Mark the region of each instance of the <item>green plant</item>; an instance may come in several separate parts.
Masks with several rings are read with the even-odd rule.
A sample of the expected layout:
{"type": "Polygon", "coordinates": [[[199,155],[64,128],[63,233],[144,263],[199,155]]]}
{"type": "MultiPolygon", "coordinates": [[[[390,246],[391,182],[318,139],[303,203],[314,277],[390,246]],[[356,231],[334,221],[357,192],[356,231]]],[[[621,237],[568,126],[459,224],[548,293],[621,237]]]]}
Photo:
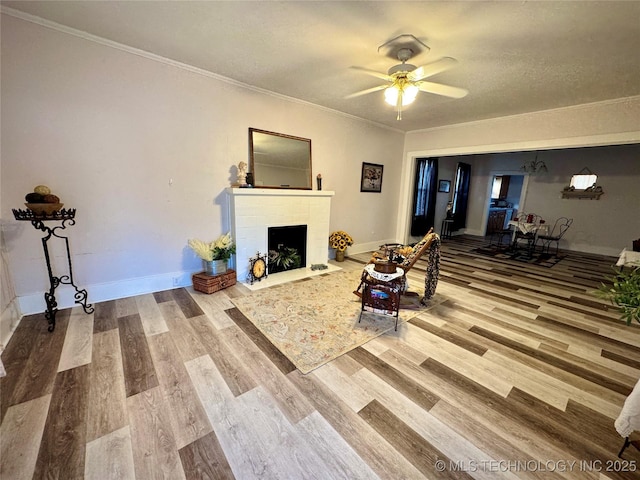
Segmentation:
{"type": "Polygon", "coordinates": [[[287,270],[301,267],[301,255],[299,255],[297,249],[289,247],[284,247],[278,250],[269,250],[269,267],[270,271],[274,271],[273,267],[276,266],[278,271],[287,270]]]}
{"type": "Polygon", "coordinates": [[[596,294],[600,297],[610,300],[612,304],[617,306],[620,310],[621,314],[621,318],[625,320],[628,326],[634,320],[640,323],[640,266],[635,268],[618,271],[614,269],[614,275],[608,278],[608,283],[602,283],[596,294]]]}
{"type": "Polygon", "coordinates": [[[228,260],[233,253],[237,250],[229,232],[228,234],[222,235],[215,240],[209,243],[204,242],[200,240],[194,239],[189,240],[188,244],[199,257],[205,261],[222,260],[228,260]]]}

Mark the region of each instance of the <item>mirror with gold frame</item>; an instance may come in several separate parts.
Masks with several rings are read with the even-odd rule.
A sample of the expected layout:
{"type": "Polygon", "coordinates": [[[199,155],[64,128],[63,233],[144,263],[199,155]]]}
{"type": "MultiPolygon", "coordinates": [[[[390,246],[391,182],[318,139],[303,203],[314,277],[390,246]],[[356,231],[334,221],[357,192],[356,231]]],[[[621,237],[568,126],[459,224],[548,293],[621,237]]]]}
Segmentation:
{"type": "Polygon", "coordinates": [[[311,140],[304,138],[252,128],[249,128],[250,164],[250,170],[253,176],[253,185],[257,188],[276,188],[312,190],[311,151],[311,140]]]}

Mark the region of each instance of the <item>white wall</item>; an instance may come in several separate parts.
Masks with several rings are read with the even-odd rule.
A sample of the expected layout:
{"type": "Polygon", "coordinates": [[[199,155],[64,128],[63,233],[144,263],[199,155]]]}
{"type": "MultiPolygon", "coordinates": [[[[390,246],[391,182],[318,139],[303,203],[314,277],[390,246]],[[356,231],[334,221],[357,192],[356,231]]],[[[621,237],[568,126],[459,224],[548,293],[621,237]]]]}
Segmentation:
{"type": "MultiPolygon", "coordinates": [[[[0,216],[0,317],[0,354],[3,351],[12,334],[19,322],[21,315],[14,287],[11,273],[9,268],[8,255],[6,250],[4,234],[4,221],[0,216]]],[[[5,374],[4,368],[0,359],[0,377],[5,374]]],[[[2,185],[2,168],[0,168],[0,185],[2,185]]],[[[2,211],[2,197],[0,194],[0,211],[2,211]]]]}
{"type": "MultiPolygon", "coordinates": [[[[314,177],[322,172],[324,189],[336,191],[332,204],[331,229],[346,229],[355,239],[354,251],[395,238],[394,218],[398,208],[399,169],[392,168],[402,160],[403,134],[314,106],[235,85],[208,74],[155,60],[2,14],[2,164],[1,214],[10,269],[24,313],[44,310],[43,293],[48,284],[40,237],[28,222],[14,222],[10,208],[22,207],[24,196],[37,184],[47,184],[67,207],[77,208],[76,225],[68,228],[76,283],[88,289],[91,302],[190,284],[190,274],[200,270],[201,264],[187,246],[187,238],[213,239],[230,229],[225,188],[235,181],[237,163],[248,160],[248,127],[253,127],[312,139],[314,177]],[[382,194],[359,193],[362,161],[385,165],[382,194]]],[[[68,294],[59,296],[62,308],[73,303],[68,294]]],[[[57,251],[56,264],[63,262],[63,251],[57,251]]]]}
{"type": "MultiPolygon", "coordinates": [[[[534,159],[532,151],[552,149],[540,155],[549,165],[550,174],[527,179],[527,196],[521,208],[549,217],[572,216],[576,222],[562,247],[580,251],[616,255],[634,239],[640,237],[640,217],[637,208],[640,203],[640,146],[640,97],[627,98],[555,110],[482,121],[408,133],[406,137],[402,179],[403,185],[407,185],[411,176],[414,159],[423,156],[438,156],[449,161],[464,161],[472,165],[472,173],[467,228],[465,232],[475,235],[482,235],[485,228],[492,175],[522,173],[519,169],[526,159],[534,159]],[[586,166],[599,175],[599,182],[607,194],[597,201],[559,199],[560,192],[574,174],[586,166]],[[490,152],[522,152],[509,154],[495,155],[490,152]],[[628,144],[603,148],[594,146],[628,144]]],[[[405,238],[410,211],[410,193],[404,188],[400,194],[400,212],[397,232],[400,238],[405,238]]]]}
{"type": "MultiPolygon", "coordinates": [[[[624,247],[631,249],[631,241],[640,237],[640,214],[637,209],[640,204],[640,145],[619,145],[573,149],[564,149],[539,152],[538,159],[546,162],[549,172],[529,176],[523,205],[519,210],[539,214],[551,225],[560,217],[574,218],[574,222],[561,244],[561,248],[617,256],[624,247]],[[563,199],[560,192],[568,185],[572,175],[577,173],[585,167],[598,175],[598,185],[602,186],[605,193],[599,200],[577,199],[563,199]]],[[[485,226],[489,189],[493,175],[507,171],[514,171],[526,161],[534,158],[534,152],[487,154],[483,162],[476,162],[472,188],[475,201],[466,229],[481,235],[485,226]]]]}
{"type": "MultiPolygon", "coordinates": [[[[339,113],[223,81],[216,76],[54,30],[3,14],[1,29],[1,92],[2,124],[0,217],[4,234],[7,262],[24,313],[44,310],[43,292],[48,286],[39,233],[28,223],[14,221],[10,209],[22,206],[24,195],[37,184],[48,184],[68,207],[78,208],[77,224],[69,228],[76,283],[88,289],[91,302],[190,284],[190,274],[200,269],[200,263],[187,246],[187,238],[213,239],[230,228],[224,191],[235,180],[236,164],[248,160],[248,127],[253,127],[313,139],[313,177],[322,172],[324,189],[337,192],[332,202],[331,230],[346,229],[356,240],[351,252],[370,250],[383,242],[406,239],[414,157],[464,155],[480,176],[473,179],[471,219],[480,218],[485,212],[486,180],[494,167],[472,154],[621,143],[639,142],[640,97],[409,133],[405,135],[339,113]],[[385,165],[381,194],[359,192],[362,161],[385,165]]],[[[602,175],[606,194],[598,203],[572,200],[573,208],[584,208],[584,216],[595,225],[572,240],[572,246],[590,247],[611,253],[618,246],[595,231],[603,225],[611,227],[609,216],[630,224],[618,243],[637,230],[637,218],[625,211],[639,201],[628,185],[638,185],[638,173],[619,161],[613,173],[596,158],[591,169],[602,175]]],[[[543,186],[556,193],[560,178],[547,185],[535,180],[527,200],[532,208],[547,208],[543,186]]],[[[441,178],[452,178],[452,158],[442,162],[441,178]]],[[[475,221],[468,230],[479,235],[482,221],[475,221]]],[[[62,308],[73,303],[70,295],[60,297],[62,308]]],[[[446,193],[437,195],[440,209],[446,206],[446,193]]],[[[623,158],[637,166],[637,153],[623,158]]],[[[62,251],[57,252],[56,263],[63,261],[62,251]]],[[[565,166],[569,172],[579,160],[565,166]]]]}
{"type": "Polygon", "coordinates": [[[563,148],[640,142],[640,96],[632,97],[526,114],[517,115],[411,132],[406,135],[405,152],[439,154],[445,155],[527,150],[546,148],[563,148]]]}

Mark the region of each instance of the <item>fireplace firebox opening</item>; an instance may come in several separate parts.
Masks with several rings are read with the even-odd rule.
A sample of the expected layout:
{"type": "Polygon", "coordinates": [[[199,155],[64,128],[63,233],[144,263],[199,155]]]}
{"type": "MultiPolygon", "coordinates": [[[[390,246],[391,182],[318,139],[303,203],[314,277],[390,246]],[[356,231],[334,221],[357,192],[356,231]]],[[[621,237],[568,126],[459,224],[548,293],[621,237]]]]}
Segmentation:
{"type": "Polygon", "coordinates": [[[269,257],[268,270],[270,274],[305,267],[306,263],[307,225],[291,225],[293,226],[271,227],[268,228],[268,253],[269,257]]]}

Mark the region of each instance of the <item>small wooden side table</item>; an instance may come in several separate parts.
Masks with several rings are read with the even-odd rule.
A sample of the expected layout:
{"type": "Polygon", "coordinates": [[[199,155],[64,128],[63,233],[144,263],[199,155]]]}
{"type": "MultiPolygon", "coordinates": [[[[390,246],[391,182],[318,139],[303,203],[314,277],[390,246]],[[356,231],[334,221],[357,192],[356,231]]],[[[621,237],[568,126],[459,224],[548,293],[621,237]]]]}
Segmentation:
{"type": "Polygon", "coordinates": [[[363,287],[361,301],[361,310],[358,322],[360,322],[363,312],[368,311],[373,313],[377,313],[391,315],[395,317],[395,330],[397,331],[402,285],[402,279],[405,271],[397,266],[395,274],[378,274],[374,270],[374,264],[369,264],[364,268],[361,279],[363,287]]]}

